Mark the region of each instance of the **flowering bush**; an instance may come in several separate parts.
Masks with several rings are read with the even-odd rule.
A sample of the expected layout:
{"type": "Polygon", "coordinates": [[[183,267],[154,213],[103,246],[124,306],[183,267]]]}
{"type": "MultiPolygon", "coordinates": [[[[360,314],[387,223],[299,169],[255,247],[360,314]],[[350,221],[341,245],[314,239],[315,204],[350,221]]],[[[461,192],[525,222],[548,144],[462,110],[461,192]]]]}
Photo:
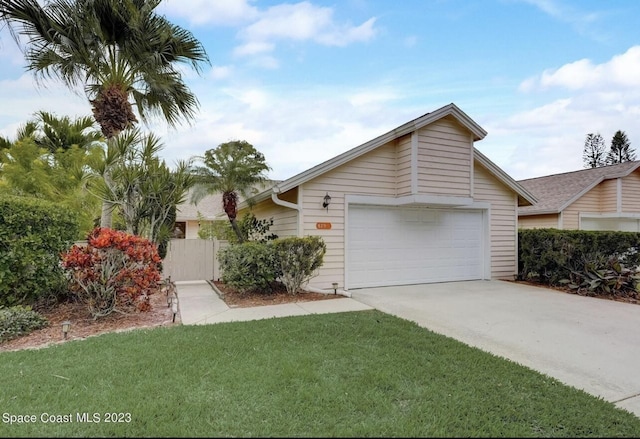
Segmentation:
{"type": "Polygon", "coordinates": [[[89,234],[87,246],[74,245],[70,250],[62,254],[62,267],[72,283],[72,292],[85,302],[94,318],[105,316],[114,311],[124,312],[136,310],[145,312],[150,309],[149,296],[159,288],[161,277],[159,268],[161,261],[156,246],[145,238],[106,228],[96,228],[89,234]]]}

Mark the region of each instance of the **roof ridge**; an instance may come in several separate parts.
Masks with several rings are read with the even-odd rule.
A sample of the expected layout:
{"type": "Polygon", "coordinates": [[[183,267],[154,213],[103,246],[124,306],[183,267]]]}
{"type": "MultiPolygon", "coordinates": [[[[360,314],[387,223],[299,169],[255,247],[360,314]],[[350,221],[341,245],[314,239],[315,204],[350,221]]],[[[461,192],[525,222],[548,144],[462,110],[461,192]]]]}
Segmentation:
{"type": "Polygon", "coordinates": [[[583,173],[599,171],[602,172],[610,171],[611,168],[625,166],[629,166],[629,163],[639,163],[640,160],[635,160],[633,161],[627,161],[620,163],[592,168],[588,168],[572,171],[563,172],[525,179],[518,180],[519,183],[535,180],[564,175],[579,173],[583,173]]]}

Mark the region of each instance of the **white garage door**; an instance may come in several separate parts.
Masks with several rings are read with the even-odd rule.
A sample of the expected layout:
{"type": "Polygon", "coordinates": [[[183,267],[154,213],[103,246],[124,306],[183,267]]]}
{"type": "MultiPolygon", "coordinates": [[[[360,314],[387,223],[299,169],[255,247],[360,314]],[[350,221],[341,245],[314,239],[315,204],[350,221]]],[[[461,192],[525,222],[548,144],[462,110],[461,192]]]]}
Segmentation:
{"type": "Polygon", "coordinates": [[[349,206],[347,248],[347,282],[349,288],[354,288],[479,279],[483,279],[484,241],[483,212],[479,210],[362,206],[349,206]]]}

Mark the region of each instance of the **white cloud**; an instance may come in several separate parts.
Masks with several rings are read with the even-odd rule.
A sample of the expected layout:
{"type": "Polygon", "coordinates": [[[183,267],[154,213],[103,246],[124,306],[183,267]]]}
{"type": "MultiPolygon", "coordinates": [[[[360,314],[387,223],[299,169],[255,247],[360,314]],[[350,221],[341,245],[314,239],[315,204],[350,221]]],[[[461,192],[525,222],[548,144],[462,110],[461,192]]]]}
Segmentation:
{"type": "MultiPolygon", "coordinates": [[[[288,89],[287,93],[255,86],[243,86],[239,85],[201,98],[202,106],[197,123],[192,127],[166,133],[167,149],[163,152],[168,161],[187,158],[191,155],[202,155],[206,150],[233,139],[246,140],[262,152],[273,169],[269,177],[277,179],[285,179],[305,170],[387,132],[394,127],[421,114],[407,114],[406,110],[381,109],[376,105],[351,105],[352,96],[339,87],[306,87],[302,89],[288,89]]],[[[379,91],[371,89],[369,98],[365,93],[358,94],[361,104],[391,97],[394,93],[386,88],[379,91]]]]}
{"type": "Polygon", "coordinates": [[[255,19],[258,14],[257,8],[250,5],[251,1],[243,0],[226,0],[222,1],[200,0],[163,0],[158,8],[159,12],[166,15],[184,18],[192,25],[206,25],[233,26],[249,22],[255,19]]]}
{"type": "Polygon", "coordinates": [[[557,69],[545,70],[541,75],[528,79],[522,83],[520,89],[526,91],[544,90],[554,87],[565,88],[571,90],[596,89],[604,87],[610,87],[627,90],[631,87],[638,87],[640,83],[640,46],[633,46],[624,53],[613,57],[610,61],[600,64],[594,64],[590,59],[583,59],[565,65],[557,69]]]}
{"type": "Polygon", "coordinates": [[[376,19],[372,18],[357,26],[337,23],[333,17],[334,9],[327,7],[318,7],[306,1],[294,4],[282,4],[271,7],[261,13],[258,19],[240,31],[239,36],[244,42],[233,53],[239,56],[245,56],[274,51],[276,41],[285,40],[301,42],[312,41],[322,45],[333,46],[345,46],[352,43],[368,41],[375,37],[377,31],[374,26],[376,19]]]}
{"type": "Polygon", "coordinates": [[[640,46],[635,46],[601,64],[597,64],[585,59],[569,63],[554,70],[547,70],[538,75],[523,82],[520,87],[522,91],[535,92],[535,98],[545,103],[522,111],[516,112],[505,118],[492,120],[485,127],[490,135],[478,145],[481,150],[490,150],[489,156],[496,158],[496,162],[515,178],[519,179],[583,169],[582,153],[587,133],[601,133],[608,147],[616,130],[625,131],[634,149],[640,148],[640,128],[637,123],[640,113],[640,80],[634,72],[640,71],[640,46]]]}

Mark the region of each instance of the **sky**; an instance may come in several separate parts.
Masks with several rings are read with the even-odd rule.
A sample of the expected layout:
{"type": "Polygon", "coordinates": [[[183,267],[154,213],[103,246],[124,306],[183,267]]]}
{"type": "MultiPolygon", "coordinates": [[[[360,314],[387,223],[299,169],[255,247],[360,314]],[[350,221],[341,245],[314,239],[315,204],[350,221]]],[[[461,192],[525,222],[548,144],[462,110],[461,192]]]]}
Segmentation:
{"type": "MultiPolygon", "coordinates": [[[[157,11],[172,22],[188,30],[202,43],[211,61],[199,74],[185,67],[183,79],[200,103],[196,118],[173,129],[157,120],[145,128],[160,136],[164,145],[160,154],[169,165],[198,156],[224,142],[244,139],[263,153],[270,168],[269,179],[284,180],[377,137],[409,121],[453,103],[489,133],[474,146],[516,180],[584,169],[583,146],[588,133],[600,133],[608,149],[615,131],[623,130],[640,159],[640,0],[317,0],[301,1],[223,0],[163,0],[157,11]]],[[[0,135],[14,139],[17,129],[40,110],[71,117],[92,115],[85,94],[71,91],[54,80],[37,83],[25,67],[24,56],[6,29],[0,31],[0,135]]]]}

